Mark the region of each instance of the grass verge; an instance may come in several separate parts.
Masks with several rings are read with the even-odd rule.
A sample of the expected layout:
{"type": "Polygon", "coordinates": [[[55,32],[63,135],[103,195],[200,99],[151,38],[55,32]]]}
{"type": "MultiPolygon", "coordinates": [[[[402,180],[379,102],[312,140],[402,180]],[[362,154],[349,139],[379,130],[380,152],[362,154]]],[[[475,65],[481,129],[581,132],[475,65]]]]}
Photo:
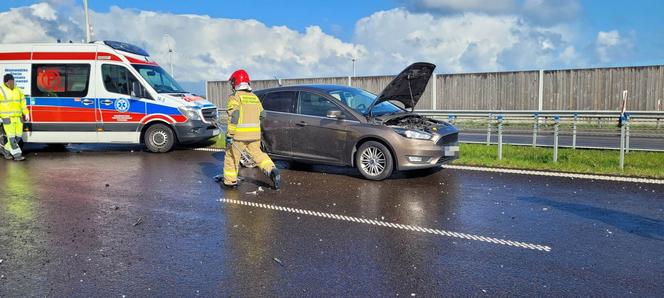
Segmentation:
{"type": "Polygon", "coordinates": [[[503,160],[497,160],[497,145],[490,146],[479,144],[461,144],[461,157],[453,163],[459,165],[478,166],[517,169],[551,171],[577,173],[652,178],[664,178],[664,153],[656,152],[631,152],[625,155],[625,169],[620,171],[619,164],[620,151],[616,150],[592,150],[559,148],[558,163],[553,163],[553,148],[535,148],[524,146],[503,145],[503,160]]]}
{"type": "Polygon", "coordinates": [[[210,139],[209,140],[210,142],[214,142],[208,147],[219,149],[226,149],[226,147],[225,136],[221,135],[217,136],[210,139]]]}

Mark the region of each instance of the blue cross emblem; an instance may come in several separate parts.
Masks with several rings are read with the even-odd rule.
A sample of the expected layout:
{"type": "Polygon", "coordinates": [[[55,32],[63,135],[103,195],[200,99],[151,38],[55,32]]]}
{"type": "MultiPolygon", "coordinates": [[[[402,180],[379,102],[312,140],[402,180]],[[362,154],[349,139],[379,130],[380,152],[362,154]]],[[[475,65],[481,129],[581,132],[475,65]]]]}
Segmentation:
{"type": "Polygon", "coordinates": [[[129,111],[130,105],[130,104],[128,100],[123,98],[120,98],[115,101],[115,107],[116,111],[121,112],[125,112],[129,111]]]}

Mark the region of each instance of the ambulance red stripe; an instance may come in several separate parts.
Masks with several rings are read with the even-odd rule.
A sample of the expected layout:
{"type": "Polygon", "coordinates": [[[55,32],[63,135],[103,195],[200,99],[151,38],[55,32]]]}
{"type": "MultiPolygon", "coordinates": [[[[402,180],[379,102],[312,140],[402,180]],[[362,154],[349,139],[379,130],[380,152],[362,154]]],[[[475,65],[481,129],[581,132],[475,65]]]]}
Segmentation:
{"type": "Polygon", "coordinates": [[[30,60],[31,56],[31,53],[27,53],[23,52],[11,53],[12,52],[8,53],[0,53],[0,60],[30,60]]]}
{"type": "MultiPolygon", "coordinates": [[[[98,53],[94,52],[36,52],[32,53],[28,52],[17,52],[15,53],[0,53],[0,60],[99,60],[122,61],[120,57],[111,53],[101,52],[98,53]]],[[[156,65],[154,62],[147,62],[132,58],[130,58],[138,63],[156,65]]]]}

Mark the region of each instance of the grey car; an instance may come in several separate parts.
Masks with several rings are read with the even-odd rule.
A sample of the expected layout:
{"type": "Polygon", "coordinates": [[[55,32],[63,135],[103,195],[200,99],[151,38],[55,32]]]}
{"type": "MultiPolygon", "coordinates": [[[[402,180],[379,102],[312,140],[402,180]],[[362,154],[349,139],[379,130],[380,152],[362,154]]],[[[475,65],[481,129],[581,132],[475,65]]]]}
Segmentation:
{"type": "Polygon", "coordinates": [[[372,180],[382,180],[388,177],[395,171],[402,171],[432,168],[451,161],[459,157],[458,129],[446,122],[427,118],[412,112],[425,89],[435,67],[429,63],[415,63],[400,73],[378,96],[361,89],[336,85],[309,85],[287,86],[255,91],[267,113],[263,123],[263,149],[274,158],[307,163],[356,167],[365,178],[372,180]]]}

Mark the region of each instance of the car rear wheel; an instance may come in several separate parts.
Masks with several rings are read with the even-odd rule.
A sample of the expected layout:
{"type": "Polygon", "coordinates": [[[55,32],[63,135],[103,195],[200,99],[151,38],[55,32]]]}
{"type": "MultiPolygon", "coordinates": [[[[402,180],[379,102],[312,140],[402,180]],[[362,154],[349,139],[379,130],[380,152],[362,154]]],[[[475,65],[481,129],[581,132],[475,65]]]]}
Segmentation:
{"type": "Polygon", "coordinates": [[[175,135],[172,129],[166,125],[160,124],[155,124],[148,128],[144,135],[144,142],[148,150],[152,152],[157,153],[168,152],[174,147],[175,143],[175,135]]]}
{"type": "Polygon", "coordinates": [[[387,178],[392,174],[394,166],[392,155],[387,147],[380,143],[372,140],[361,145],[355,157],[355,164],[358,170],[366,179],[379,181],[387,178]]]}

